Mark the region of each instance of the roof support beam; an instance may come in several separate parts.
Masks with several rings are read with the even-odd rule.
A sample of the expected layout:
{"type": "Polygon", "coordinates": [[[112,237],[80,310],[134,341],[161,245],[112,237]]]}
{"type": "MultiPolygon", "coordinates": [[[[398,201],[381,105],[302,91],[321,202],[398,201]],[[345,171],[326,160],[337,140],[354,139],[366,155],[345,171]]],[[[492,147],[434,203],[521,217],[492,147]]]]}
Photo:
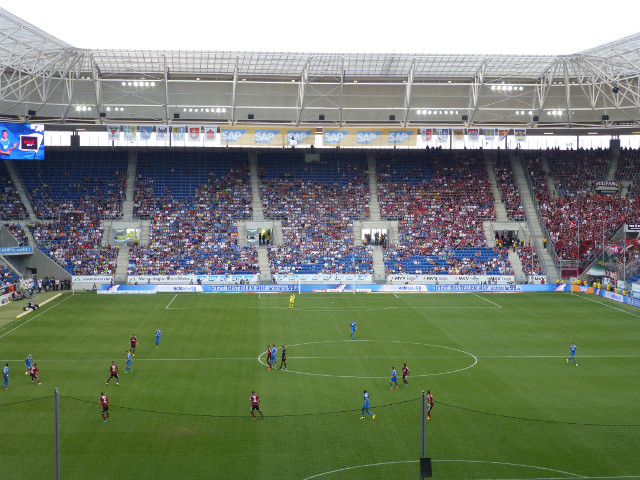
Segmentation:
{"type": "Polygon", "coordinates": [[[410,110],[412,89],[414,81],[415,71],[415,58],[411,64],[407,78],[405,90],[404,109],[404,113],[403,126],[407,128],[410,110]]]}
{"type": "Polygon", "coordinates": [[[231,125],[236,125],[236,100],[238,79],[239,59],[237,55],[235,59],[233,78],[232,85],[232,96],[230,110],[231,110],[230,121],[231,125]]]}
{"type": "Polygon", "coordinates": [[[301,74],[300,82],[298,87],[297,110],[297,115],[296,126],[300,125],[301,120],[304,109],[304,103],[306,90],[308,86],[309,80],[309,70],[312,56],[310,56],[307,60],[301,74]]]}
{"type": "Polygon", "coordinates": [[[469,106],[470,112],[469,119],[466,125],[471,125],[474,119],[475,114],[477,111],[478,102],[480,94],[480,90],[484,83],[484,78],[487,64],[487,60],[485,59],[480,67],[476,72],[473,78],[472,83],[470,87],[469,98],[469,106]]]}

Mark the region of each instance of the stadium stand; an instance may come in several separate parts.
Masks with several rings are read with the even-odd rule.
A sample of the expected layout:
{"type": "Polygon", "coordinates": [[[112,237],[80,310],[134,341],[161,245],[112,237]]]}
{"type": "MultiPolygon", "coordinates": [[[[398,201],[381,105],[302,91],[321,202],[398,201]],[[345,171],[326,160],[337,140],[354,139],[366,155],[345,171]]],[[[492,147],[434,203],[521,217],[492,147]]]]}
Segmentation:
{"type": "Polygon", "coordinates": [[[283,244],[268,246],[271,274],[302,273],[361,273],[368,274],[373,272],[373,264],[370,246],[356,245],[353,230],[353,220],[367,218],[369,199],[366,158],[362,152],[342,152],[322,153],[320,163],[305,162],[301,152],[275,152],[265,151],[259,155],[259,168],[261,180],[261,194],[266,218],[282,220],[283,244]]]}
{"type": "Polygon", "coordinates": [[[385,246],[385,269],[387,273],[418,273],[463,274],[469,272],[485,274],[513,274],[505,252],[499,249],[489,248],[483,229],[482,220],[495,220],[496,214],[490,185],[486,171],[482,151],[447,151],[437,149],[415,152],[385,154],[378,161],[378,181],[382,217],[398,219],[400,244],[385,246]]]}
{"type": "Polygon", "coordinates": [[[2,185],[2,190],[0,190],[0,219],[9,220],[19,220],[26,219],[28,215],[26,208],[21,202],[20,197],[7,169],[4,161],[0,161],[0,185],[2,185]]]}
{"type": "Polygon", "coordinates": [[[251,218],[251,191],[246,152],[221,152],[214,154],[201,151],[171,152],[142,152],[139,156],[134,199],[134,217],[151,220],[149,246],[135,245],[131,248],[128,269],[129,275],[151,275],[257,273],[258,269],[256,248],[239,245],[237,228],[233,220],[251,218]]]}
{"type": "Polygon", "coordinates": [[[515,178],[508,155],[502,150],[496,150],[491,153],[492,162],[501,199],[504,203],[508,219],[515,221],[525,221],[525,216],[524,209],[521,203],[519,191],[515,183],[515,178]]]}
{"type": "Polygon", "coordinates": [[[29,245],[28,237],[22,227],[19,223],[4,223],[4,227],[7,228],[18,242],[18,246],[25,246],[29,245]]]}

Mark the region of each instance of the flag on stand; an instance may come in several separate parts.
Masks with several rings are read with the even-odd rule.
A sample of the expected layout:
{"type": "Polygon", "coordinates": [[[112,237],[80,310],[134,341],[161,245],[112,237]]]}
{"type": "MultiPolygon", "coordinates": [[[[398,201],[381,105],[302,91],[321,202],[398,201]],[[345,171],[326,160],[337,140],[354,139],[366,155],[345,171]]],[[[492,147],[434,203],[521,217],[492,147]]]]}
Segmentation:
{"type": "Polygon", "coordinates": [[[444,128],[446,129],[439,129],[435,130],[437,131],[438,142],[443,143],[447,142],[449,138],[449,129],[444,128]]]}
{"type": "Polygon", "coordinates": [[[165,142],[169,140],[169,127],[164,125],[158,125],[160,126],[156,126],[156,140],[159,141],[165,141],[165,142]]]}
{"type": "Polygon", "coordinates": [[[140,139],[146,141],[150,140],[152,134],[153,128],[152,126],[140,126],[140,139]]]}
{"type": "Polygon", "coordinates": [[[125,134],[126,140],[130,142],[134,142],[136,141],[137,131],[137,126],[135,125],[127,125],[123,128],[125,129],[125,134]]]}
{"type": "Polygon", "coordinates": [[[199,126],[193,126],[189,127],[189,140],[191,141],[195,141],[199,140],[201,127],[199,126]]]}
{"type": "Polygon", "coordinates": [[[173,126],[172,129],[172,139],[175,141],[184,141],[186,127],[184,126],[173,126]]]}
{"type": "Polygon", "coordinates": [[[483,133],[485,141],[491,141],[495,140],[495,129],[483,129],[483,133]]]}
{"type": "Polygon", "coordinates": [[[215,141],[217,128],[214,126],[205,126],[204,129],[204,138],[205,142],[210,142],[215,141]]]}
{"type": "Polygon", "coordinates": [[[110,125],[107,127],[108,131],[108,139],[111,141],[119,141],[120,139],[121,126],[119,125],[110,125]]]}

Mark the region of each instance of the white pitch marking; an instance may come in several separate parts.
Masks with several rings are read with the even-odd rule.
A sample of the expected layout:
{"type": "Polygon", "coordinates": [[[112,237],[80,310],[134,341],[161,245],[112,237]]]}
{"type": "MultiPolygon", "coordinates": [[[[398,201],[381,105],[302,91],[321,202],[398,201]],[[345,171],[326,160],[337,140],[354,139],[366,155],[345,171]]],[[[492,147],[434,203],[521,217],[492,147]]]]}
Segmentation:
{"type": "Polygon", "coordinates": [[[479,295],[474,293],[474,297],[475,296],[497,307],[501,309],[503,308],[502,306],[495,303],[479,295]]]}
{"type": "Polygon", "coordinates": [[[165,307],[165,311],[166,310],[170,309],[170,307],[174,300],[177,298],[178,294],[176,294],[171,300],[167,306],[165,307]]]}
{"type": "Polygon", "coordinates": [[[640,315],[621,309],[612,305],[607,304],[603,302],[597,301],[586,296],[574,294],[572,291],[572,295],[578,298],[580,298],[615,310],[636,317],[640,318],[640,315]]]}
{"type": "MultiPolygon", "coordinates": [[[[432,462],[450,462],[473,463],[487,463],[495,465],[504,465],[528,468],[546,471],[568,475],[579,478],[639,478],[635,476],[629,477],[588,477],[570,472],[563,471],[549,468],[523,464],[519,464],[507,462],[470,460],[443,460],[433,459],[432,462]]],[[[301,480],[309,480],[336,473],[362,468],[376,467],[380,466],[407,463],[418,463],[418,460],[405,460],[403,461],[399,461],[383,462],[353,466],[320,473],[307,477],[301,480]]],[[[543,480],[562,480],[567,477],[555,477],[553,478],[546,478],[543,480]]],[[[511,478],[508,480],[531,480],[529,479],[517,479],[511,478]]]]}
{"type": "Polygon", "coordinates": [[[73,297],[73,295],[69,295],[58,303],[54,305],[50,308],[45,311],[41,312],[39,310],[39,313],[25,321],[19,325],[0,336],[0,340],[1,339],[8,335],[19,328],[25,325],[31,321],[37,318],[43,314],[54,308],[58,306],[69,299],[73,297]]]}

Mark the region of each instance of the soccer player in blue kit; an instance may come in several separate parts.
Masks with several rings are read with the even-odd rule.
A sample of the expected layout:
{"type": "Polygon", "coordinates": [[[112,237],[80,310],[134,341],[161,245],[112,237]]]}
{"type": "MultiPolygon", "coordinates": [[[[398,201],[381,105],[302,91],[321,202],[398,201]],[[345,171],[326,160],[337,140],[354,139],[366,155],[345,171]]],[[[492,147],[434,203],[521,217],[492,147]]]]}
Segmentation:
{"type": "Polygon", "coordinates": [[[391,369],[390,384],[392,390],[394,387],[394,382],[396,390],[398,387],[397,376],[397,372],[395,368],[395,367],[392,366],[391,369]]]}
{"type": "Polygon", "coordinates": [[[25,365],[27,369],[27,374],[34,362],[31,354],[29,354],[25,360],[25,365]]]}
{"type": "Polygon", "coordinates": [[[8,389],[9,375],[9,370],[8,363],[6,363],[6,364],[3,368],[3,378],[4,380],[2,386],[3,389],[8,389]]]}
{"type": "Polygon", "coordinates": [[[371,415],[374,420],[376,415],[372,413],[369,409],[369,395],[367,391],[368,390],[364,390],[364,399],[362,409],[362,415],[361,419],[365,419],[365,412],[371,415]]]}
{"type": "Polygon", "coordinates": [[[277,366],[277,349],[275,346],[275,344],[272,345],[271,354],[272,365],[275,369],[277,366]]]}
{"type": "Polygon", "coordinates": [[[132,373],[131,365],[132,361],[131,351],[129,350],[125,352],[126,354],[126,363],[125,374],[130,372],[132,373]]]}
{"type": "Polygon", "coordinates": [[[353,317],[350,323],[351,338],[353,341],[355,334],[355,330],[356,332],[357,328],[356,322],[354,318],[353,317]]]}
{"type": "Polygon", "coordinates": [[[570,357],[566,359],[568,364],[569,360],[573,360],[575,366],[578,366],[575,359],[575,354],[577,347],[575,344],[576,343],[571,343],[570,348],[570,357]]]}
{"type": "Polygon", "coordinates": [[[158,327],[155,333],[156,338],[155,339],[156,346],[158,349],[161,338],[162,332],[159,327],[158,327]]]}

